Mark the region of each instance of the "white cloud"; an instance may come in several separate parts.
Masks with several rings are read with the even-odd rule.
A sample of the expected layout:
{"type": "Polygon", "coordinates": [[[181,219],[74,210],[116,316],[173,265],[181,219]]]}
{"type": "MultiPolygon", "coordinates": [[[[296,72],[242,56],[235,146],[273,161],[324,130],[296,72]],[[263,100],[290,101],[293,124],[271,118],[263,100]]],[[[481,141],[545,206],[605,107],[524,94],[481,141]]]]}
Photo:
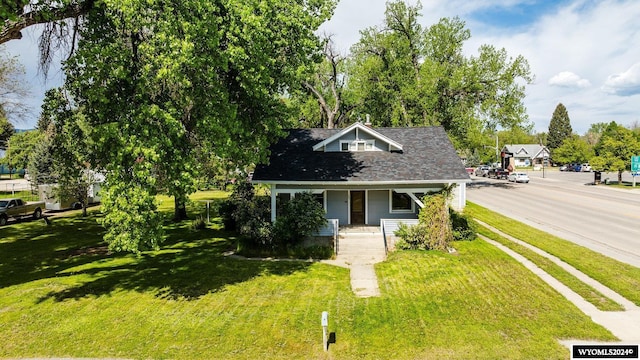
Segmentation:
{"type": "Polygon", "coordinates": [[[589,80],[581,78],[581,77],[574,73],[569,71],[564,71],[557,74],[551,78],[548,82],[549,85],[554,86],[573,88],[586,88],[591,86],[589,80]]]}
{"type": "Polygon", "coordinates": [[[640,94],[640,62],[637,62],[626,71],[622,73],[611,75],[608,77],[602,88],[605,92],[612,94],[623,96],[629,96],[637,94],[640,94]]]}
{"type": "Polygon", "coordinates": [[[640,13],[640,2],[631,0],[622,1],[606,0],[595,2],[584,0],[574,0],[560,7],[557,12],[543,15],[529,28],[511,32],[477,26],[471,41],[475,43],[489,43],[499,47],[505,47],[510,55],[521,54],[528,60],[533,74],[541,81],[527,87],[527,95],[524,101],[531,121],[535,122],[536,131],[546,131],[551,116],[556,105],[561,102],[567,107],[573,129],[580,134],[586,132],[592,123],[615,121],[622,124],[628,124],[638,118],[637,105],[633,98],[618,95],[640,93],[640,81],[631,82],[631,72],[640,75],[640,68],[634,72],[628,67],[640,60],[640,22],[636,21],[640,13]],[[560,86],[561,80],[570,81],[568,74],[561,76],[569,68],[577,79],[589,79],[592,86],[577,87],[577,80],[572,87],[560,86]],[[613,77],[609,75],[627,70],[613,77]]]}

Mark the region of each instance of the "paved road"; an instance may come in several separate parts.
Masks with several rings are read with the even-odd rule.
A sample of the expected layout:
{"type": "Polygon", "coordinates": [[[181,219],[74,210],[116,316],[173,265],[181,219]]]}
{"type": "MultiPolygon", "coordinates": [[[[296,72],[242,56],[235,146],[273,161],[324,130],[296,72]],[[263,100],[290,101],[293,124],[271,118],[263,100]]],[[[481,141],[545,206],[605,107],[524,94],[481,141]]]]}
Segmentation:
{"type": "MultiPolygon", "coordinates": [[[[502,180],[491,180],[472,176],[473,181],[468,187],[467,196],[468,200],[540,229],[640,268],[640,186],[634,190],[614,189],[610,187],[589,185],[593,182],[593,173],[563,173],[556,171],[546,171],[544,179],[540,171],[528,171],[531,181],[527,184],[515,184],[502,180]]],[[[616,180],[617,174],[602,174],[603,180],[607,177],[616,180]]],[[[632,177],[626,173],[623,180],[630,181],[632,177]]]]}

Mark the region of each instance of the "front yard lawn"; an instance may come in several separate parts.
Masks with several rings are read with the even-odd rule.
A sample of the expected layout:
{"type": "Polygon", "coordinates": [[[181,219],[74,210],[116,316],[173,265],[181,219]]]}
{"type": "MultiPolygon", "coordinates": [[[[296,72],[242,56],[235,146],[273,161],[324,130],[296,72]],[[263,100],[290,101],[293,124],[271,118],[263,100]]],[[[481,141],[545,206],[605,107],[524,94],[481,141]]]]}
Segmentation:
{"type": "Polygon", "coordinates": [[[236,245],[234,237],[215,226],[199,231],[189,230],[189,222],[168,226],[169,239],[160,251],[145,253],[141,256],[109,254],[101,239],[102,229],[95,223],[95,212],[91,218],[57,218],[50,227],[40,221],[19,223],[0,229],[0,357],[92,357],[198,359],[240,358],[405,359],[496,359],[569,358],[569,351],[558,343],[557,339],[615,340],[610,334],[510,257],[481,240],[455,243],[458,254],[411,251],[392,253],[388,260],[376,266],[382,297],[359,299],[351,291],[349,270],[320,263],[235,260],[223,254],[236,245]],[[326,354],[322,348],[321,311],[329,311],[329,331],[334,333],[335,340],[326,354]]]}

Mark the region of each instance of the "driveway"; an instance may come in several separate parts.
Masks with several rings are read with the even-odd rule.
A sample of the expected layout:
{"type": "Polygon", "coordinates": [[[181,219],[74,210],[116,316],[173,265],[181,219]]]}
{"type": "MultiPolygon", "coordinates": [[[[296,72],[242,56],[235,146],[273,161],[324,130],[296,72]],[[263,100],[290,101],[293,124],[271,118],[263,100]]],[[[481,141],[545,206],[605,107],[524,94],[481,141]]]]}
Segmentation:
{"type": "MultiPolygon", "coordinates": [[[[544,178],[541,171],[529,171],[530,184],[515,184],[500,180],[492,180],[472,176],[473,182],[468,185],[467,200],[510,217],[623,262],[640,267],[640,186],[636,189],[617,189],[602,185],[598,186],[590,185],[593,181],[593,173],[563,173],[556,171],[545,171],[544,178]]],[[[617,174],[603,174],[603,180],[607,177],[616,180],[617,174]]],[[[623,180],[628,181],[632,177],[627,173],[623,180]]]]}

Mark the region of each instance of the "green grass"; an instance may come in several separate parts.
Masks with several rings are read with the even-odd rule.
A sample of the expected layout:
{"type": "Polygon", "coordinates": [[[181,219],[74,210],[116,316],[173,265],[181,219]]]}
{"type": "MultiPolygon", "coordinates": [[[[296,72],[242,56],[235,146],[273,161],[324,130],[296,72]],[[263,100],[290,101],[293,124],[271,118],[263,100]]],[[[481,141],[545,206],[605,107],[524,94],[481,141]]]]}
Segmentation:
{"type": "Polygon", "coordinates": [[[18,191],[12,192],[0,191],[0,199],[13,198],[20,198],[24,200],[25,201],[35,201],[39,200],[39,198],[37,194],[33,194],[31,191],[27,190],[23,191],[18,191]]]}
{"type": "Polygon", "coordinates": [[[467,203],[465,213],[486,223],[514,237],[539,248],[569,264],[638,305],[640,304],[640,268],[618,261],[571,242],[549,234],[540,230],[513,220],[472,203],[467,203]]]}
{"type": "Polygon", "coordinates": [[[640,187],[640,180],[639,178],[636,182],[636,187],[633,186],[633,182],[629,181],[622,181],[624,182],[620,183],[617,181],[611,181],[607,184],[603,183],[602,181],[600,185],[617,188],[630,190],[633,189],[639,189],[640,187]]]}
{"type": "MultiPolygon", "coordinates": [[[[188,230],[190,222],[167,225],[168,238],[161,251],[147,252],[140,256],[108,254],[101,238],[103,231],[94,219],[101,214],[93,212],[90,218],[72,217],[55,219],[50,227],[39,221],[23,222],[0,228],[0,357],[98,357],[196,359],[268,359],[281,358],[330,359],[497,359],[566,359],[570,352],[556,340],[575,338],[605,341],[614,339],[613,335],[592,321],[556,292],[510,257],[482,240],[455,243],[458,254],[412,251],[392,253],[387,261],[376,266],[382,296],[378,298],[356,299],[350,288],[349,270],[320,263],[234,260],[222,254],[235,246],[235,237],[214,224],[201,231],[188,230]],[[322,350],[320,316],[322,311],[329,311],[329,331],[334,333],[335,341],[327,354],[322,350]]],[[[163,201],[163,208],[171,209],[172,202],[163,201]]]]}
{"type": "Polygon", "coordinates": [[[577,278],[549,259],[542,256],[524,246],[516,243],[480,225],[478,232],[479,234],[496,241],[507,247],[528,259],[540,268],[571,289],[600,310],[605,311],[624,311],[625,308],[577,278]]]}

